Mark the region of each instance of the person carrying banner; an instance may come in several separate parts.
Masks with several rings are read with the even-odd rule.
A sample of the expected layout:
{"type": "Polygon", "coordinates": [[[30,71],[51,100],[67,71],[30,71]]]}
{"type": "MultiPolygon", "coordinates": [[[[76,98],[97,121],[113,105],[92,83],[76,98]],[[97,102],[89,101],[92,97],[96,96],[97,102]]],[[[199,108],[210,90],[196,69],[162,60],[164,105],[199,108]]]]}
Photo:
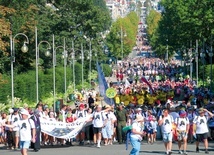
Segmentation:
{"type": "Polygon", "coordinates": [[[34,150],[36,152],[38,152],[39,151],[41,147],[40,146],[40,141],[41,131],[41,127],[39,115],[40,112],[37,108],[34,112],[34,114],[30,117],[34,122],[36,131],[36,135],[35,142],[34,144],[32,141],[31,146],[34,150]]]}
{"type": "MultiPolygon", "coordinates": [[[[88,119],[89,116],[88,115],[87,111],[85,110],[85,106],[82,102],[81,104],[80,102],[79,109],[77,109],[75,115],[76,119],[82,118],[83,119],[88,119]]],[[[85,127],[83,127],[81,131],[79,133],[77,137],[79,140],[79,145],[84,145],[85,135],[85,127]]]]}
{"type": "Polygon", "coordinates": [[[20,146],[21,152],[22,155],[27,155],[27,149],[29,148],[31,140],[34,144],[35,143],[35,139],[36,135],[35,127],[34,123],[32,119],[29,119],[29,112],[27,110],[23,109],[22,109],[20,113],[21,113],[21,117],[23,117],[18,121],[17,121],[11,125],[3,124],[2,125],[6,127],[13,128],[18,127],[19,129],[20,146]]]}

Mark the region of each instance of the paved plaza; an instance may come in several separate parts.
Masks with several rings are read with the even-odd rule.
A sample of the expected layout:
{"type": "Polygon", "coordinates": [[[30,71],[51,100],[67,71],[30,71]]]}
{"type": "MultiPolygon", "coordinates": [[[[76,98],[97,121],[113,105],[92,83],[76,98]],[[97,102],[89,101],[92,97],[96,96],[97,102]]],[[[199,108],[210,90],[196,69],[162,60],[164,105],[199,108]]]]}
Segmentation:
{"type": "MultiPolygon", "coordinates": [[[[68,147],[69,146],[55,146],[51,147],[51,146],[44,147],[38,152],[34,152],[30,149],[28,155],[128,155],[131,149],[131,145],[128,146],[128,150],[125,149],[125,144],[116,144],[112,145],[104,146],[102,144],[101,148],[96,148],[95,146],[91,145],[80,146],[76,145],[68,147]]],[[[142,144],[140,154],[143,155],[152,155],[165,154],[163,143],[160,140],[152,145],[144,142],[142,144]]],[[[196,153],[195,150],[195,145],[193,144],[189,144],[188,147],[188,155],[198,155],[205,154],[204,151],[202,143],[200,146],[201,150],[200,153],[196,153]]],[[[20,155],[20,151],[6,150],[6,148],[2,146],[0,148],[0,155],[20,155]]],[[[214,143],[210,143],[209,146],[209,154],[214,154],[214,143]]],[[[173,145],[173,154],[178,154],[177,144],[175,142],[173,145]]]]}

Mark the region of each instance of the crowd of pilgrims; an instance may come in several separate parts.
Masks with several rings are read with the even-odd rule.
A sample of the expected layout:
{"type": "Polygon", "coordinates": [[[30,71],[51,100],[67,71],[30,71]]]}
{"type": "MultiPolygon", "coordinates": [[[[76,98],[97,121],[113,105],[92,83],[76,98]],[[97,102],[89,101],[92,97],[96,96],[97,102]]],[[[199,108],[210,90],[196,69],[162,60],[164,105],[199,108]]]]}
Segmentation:
{"type": "MultiPolygon", "coordinates": [[[[151,94],[151,89],[148,84],[140,82],[140,77],[145,76],[155,92],[160,90],[166,92],[172,90],[174,91],[174,97],[179,96],[182,97],[182,102],[178,102],[173,97],[167,98],[163,101],[156,101],[152,104],[144,103],[142,106],[137,103],[131,103],[125,104],[121,101],[117,102],[113,105],[103,104],[97,100],[95,92],[86,93],[83,89],[82,94],[84,102],[80,101],[75,108],[66,105],[62,105],[60,111],[56,113],[52,107],[48,107],[46,104],[38,103],[34,111],[27,107],[25,107],[31,115],[39,119],[39,118],[46,119],[50,121],[58,121],[70,123],[81,117],[85,117],[89,125],[85,126],[79,133],[77,137],[70,139],[60,139],[52,137],[42,132],[40,138],[37,142],[39,146],[36,145],[36,150],[40,149],[40,144],[43,145],[73,145],[78,143],[80,145],[93,144],[100,148],[101,144],[106,145],[111,145],[116,142],[123,144],[126,140],[126,136],[123,130],[125,126],[131,126],[135,120],[140,114],[143,118],[142,128],[145,134],[143,136],[142,140],[146,140],[148,143],[153,144],[157,138],[161,138],[161,128],[158,124],[159,119],[163,113],[163,109],[166,108],[174,120],[179,117],[180,111],[185,111],[190,126],[188,134],[188,142],[194,142],[193,127],[193,119],[199,115],[197,109],[204,106],[204,98],[208,101],[207,105],[213,105],[214,101],[208,88],[201,87],[197,87],[195,82],[188,78],[184,78],[182,69],[176,61],[168,64],[157,58],[140,58],[130,61],[128,60],[118,64],[112,75],[118,80],[118,84],[112,84],[110,81],[110,86],[115,88],[118,94],[137,93],[145,89],[151,94]],[[130,84],[122,83],[124,78],[128,80],[130,84]],[[128,88],[131,91],[127,91],[128,88]]],[[[1,126],[0,129],[0,143],[6,143],[9,149],[17,149],[18,147],[19,139],[16,128],[11,129],[1,126]]],[[[13,108],[1,115],[1,121],[11,124],[20,119],[19,108],[13,108]]],[[[210,130],[209,139],[213,138],[212,130],[210,130]]],[[[35,124],[36,127],[40,127],[38,120],[35,124]]]]}

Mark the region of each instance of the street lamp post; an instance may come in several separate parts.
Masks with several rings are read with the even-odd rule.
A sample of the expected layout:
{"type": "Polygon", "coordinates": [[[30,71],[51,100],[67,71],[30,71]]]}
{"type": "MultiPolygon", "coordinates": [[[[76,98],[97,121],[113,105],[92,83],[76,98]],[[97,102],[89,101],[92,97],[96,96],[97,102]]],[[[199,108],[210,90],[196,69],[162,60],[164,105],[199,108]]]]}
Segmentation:
{"type": "Polygon", "coordinates": [[[213,79],[212,74],[212,59],[213,55],[212,46],[212,33],[211,35],[211,43],[210,52],[208,53],[210,58],[210,66],[211,64],[210,71],[210,80],[211,78],[210,86],[210,90],[212,93],[212,77],[213,79]]]}
{"type": "Polygon", "coordinates": [[[83,75],[84,69],[84,54],[83,47],[83,43],[81,43],[81,54],[82,68],[82,88],[83,90],[84,80],[84,73],[83,75]]]}
{"type": "Polygon", "coordinates": [[[25,53],[28,51],[28,46],[27,48],[26,44],[29,44],[29,40],[27,36],[23,33],[19,33],[17,34],[13,37],[11,34],[10,38],[10,42],[11,56],[10,54],[11,58],[11,89],[12,105],[13,108],[14,104],[14,71],[13,67],[14,68],[13,64],[15,61],[15,38],[18,36],[24,36],[26,40],[23,45],[21,49],[22,52],[25,53]]]}
{"type": "Polygon", "coordinates": [[[195,55],[196,63],[196,83],[198,87],[198,40],[196,40],[196,50],[194,51],[196,51],[195,55]]]}
{"type": "Polygon", "coordinates": [[[167,51],[166,56],[166,61],[167,63],[169,59],[168,46],[168,38],[167,40],[167,48],[166,46],[167,51]]]}
{"type": "Polygon", "coordinates": [[[71,57],[73,65],[73,88],[75,92],[75,53],[74,48],[71,54],[71,57]]]}
{"type": "Polygon", "coordinates": [[[56,105],[55,107],[56,97],[56,79],[55,75],[56,73],[55,74],[56,60],[56,50],[59,48],[63,48],[63,52],[65,53],[65,38],[64,41],[64,46],[59,46],[55,48],[55,39],[53,34],[53,58],[52,62],[53,66],[53,92],[54,106],[54,111],[56,111],[56,105]]]}
{"type": "MultiPolygon", "coordinates": [[[[36,51],[36,100],[38,104],[39,100],[39,88],[38,77],[38,73],[39,59],[39,48],[42,43],[44,43],[48,44],[49,48],[48,46],[48,49],[51,49],[51,46],[49,42],[47,41],[42,41],[38,43],[37,35],[38,37],[37,32],[37,27],[35,27],[35,37],[36,51]]],[[[49,56],[50,52],[48,51],[44,54],[47,56],[49,56]]]]}
{"type": "Polygon", "coordinates": [[[122,59],[123,61],[124,53],[124,48],[123,50],[124,46],[123,48],[124,44],[124,37],[128,36],[126,35],[127,34],[123,32],[122,26],[121,25],[120,33],[121,45],[121,49],[122,59]]]}
{"type": "Polygon", "coordinates": [[[66,89],[67,91],[66,87],[67,87],[66,79],[67,80],[66,76],[67,76],[66,72],[67,62],[68,53],[66,49],[65,51],[65,37],[64,40],[63,49],[63,53],[62,57],[64,60],[64,94],[66,94],[66,89]]]}
{"type": "Polygon", "coordinates": [[[204,64],[204,60],[205,56],[204,49],[200,54],[201,59],[202,57],[203,69],[203,87],[204,85],[205,76],[204,78],[205,74],[204,76],[205,72],[204,74],[205,71],[204,64]]]}

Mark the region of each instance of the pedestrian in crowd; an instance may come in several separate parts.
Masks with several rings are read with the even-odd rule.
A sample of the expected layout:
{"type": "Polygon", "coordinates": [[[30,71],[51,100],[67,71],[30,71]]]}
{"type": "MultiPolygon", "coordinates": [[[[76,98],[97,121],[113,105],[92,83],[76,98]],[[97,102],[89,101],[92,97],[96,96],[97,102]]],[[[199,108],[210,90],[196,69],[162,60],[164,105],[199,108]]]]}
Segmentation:
{"type": "Polygon", "coordinates": [[[205,149],[205,153],[207,154],[209,153],[208,148],[208,132],[209,132],[207,123],[209,118],[213,117],[214,116],[211,112],[206,109],[202,108],[201,108],[198,110],[199,116],[196,116],[193,121],[193,134],[196,138],[196,152],[199,152],[199,142],[202,141],[203,141],[205,149]],[[205,113],[209,114],[208,115],[208,117],[205,116],[205,113]]]}
{"type": "MultiPolygon", "coordinates": [[[[85,125],[86,127],[85,128],[86,138],[87,144],[88,144],[92,143],[89,141],[94,138],[92,138],[93,136],[92,135],[94,134],[91,134],[91,131],[93,131],[93,126],[91,122],[89,122],[85,125]]],[[[88,108],[87,113],[87,114],[91,119],[92,115],[92,111],[93,112],[91,108],[88,108]]]]}
{"type": "MultiPolygon", "coordinates": [[[[56,121],[55,114],[52,110],[49,114],[49,121],[55,122],[56,121]]],[[[55,142],[55,138],[54,137],[49,135],[48,137],[49,141],[49,144],[53,146],[55,142]]]]}
{"type": "MultiPolygon", "coordinates": [[[[7,127],[5,127],[7,141],[8,147],[8,149],[11,149],[9,150],[13,149],[13,140],[12,133],[12,129],[11,129],[7,127]]],[[[5,125],[6,124],[10,125],[9,118],[11,118],[12,115],[14,111],[13,109],[9,109],[9,114],[6,119],[5,121],[5,125]]]]}
{"type": "Polygon", "coordinates": [[[103,111],[100,110],[102,110],[102,106],[100,105],[99,104],[96,108],[96,109],[92,115],[94,117],[90,118],[92,119],[93,128],[94,136],[94,144],[98,143],[97,144],[97,147],[100,148],[101,138],[102,128],[106,126],[107,122],[107,120],[106,116],[103,111]]]}
{"type": "MultiPolygon", "coordinates": [[[[14,150],[17,150],[18,149],[19,139],[19,129],[18,127],[14,127],[12,130],[12,134],[13,140],[14,150]]],[[[14,111],[12,115],[10,116],[8,121],[9,121],[12,126],[13,124],[21,119],[21,117],[19,113],[19,108],[14,108],[14,111]]]]}
{"type": "Polygon", "coordinates": [[[141,145],[142,137],[144,134],[142,126],[142,122],[144,121],[144,117],[139,115],[138,115],[134,121],[133,120],[132,127],[130,137],[130,141],[132,146],[132,150],[130,151],[130,155],[139,155],[141,145]]]}
{"type": "Polygon", "coordinates": [[[6,127],[13,128],[18,127],[19,129],[19,133],[20,139],[19,143],[21,152],[22,155],[27,155],[27,151],[30,145],[31,141],[34,143],[35,143],[36,132],[34,123],[32,119],[29,119],[29,112],[27,110],[23,109],[20,111],[21,115],[21,119],[10,125],[6,124],[4,124],[2,125],[6,127]]]}
{"type": "Polygon", "coordinates": [[[34,122],[35,127],[36,131],[35,138],[35,142],[33,143],[32,141],[31,146],[33,148],[35,152],[38,152],[39,151],[41,147],[40,146],[40,141],[41,131],[41,127],[39,113],[40,112],[37,108],[34,112],[34,114],[30,117],[34,122]]]}
{"type": "Polygon", "coordinates": [[[189,127],[188,138],[188,142],[193,143],[194,142],[193,131],[193,121],[196,116],[196,114],[193,106],[192,106],[188,108],[187,111],[187,116],[189,120],[189,127]]]}
{"type": "MultiPolygon", "coordinates": [[[[77,119],[81,118],[82,119],[87,119],[89,118],[87,110],[85,109],[85,105],[84,103],[80,103],[80,104],[77,110],[76,109],[75,118],[77,119]]],[[[86,133],[85,128],[84,126],[77,136],[77,139],[79,139],[79,145],[84,145],[85,135],[85,131],[86,133]]]]}
{"type": "Polygon", "coordinates": [[[112,108],[108,105],[106,105],[105,108],[106,109],[108,108],[109,110],[105,112],[104,111],[104,115],[106,115],[107,121],[106,120],[106,124],[102,129],[102,136],[104,140],[104,145],[112,145],[112,140],[113,130],[114,120],[113,120],[114,118],[113,113],[112,113],[110,108],[112,108]]]}
{"type": "Polygon", "coordinates": [[[152,114],[152,111],[150,110],[149,109],[147,118],[145,118],[146,122],[145,122],[147,137],[147,142],[151,144],[155,143],[154,142],[154,134],[156,125],[155,124],[155,118],[152,114]]]}
{"type": "Polygon", "coordinates": [[[189,120],[187,116],[186,118],[186,111],[182,110],[179,113],[179,117],[176,118],[175,121],[177,135],[178,145],[179,150],[179,154],[182,154],[187,155],[187,151],[186,153],[187,147],[187,138],[189,130],[189,120]],[[182,152],[181,148],[182,150],[181,146],[182,148],[182,144],[183,142],[183,152],[182,152]]]}
{"type": "MultiPolygon", "coordinates": [[[[6,131],[5,126],[4,128],[1,124],[0,127],[1,128],[0,131],[1,129],[0,134],[0,143],[2,144],[6,144],[7,140],[5,139],[7,138],[6,135],[6,131]]],[[[5,123],[7,120],[7,114],[6,113],[2,113],[1,117],[0,124],[3,123],[5,123]]]]}
{"type": "Polygon", "coordinates": [[[161,127],[162,135],[165,148],[166,152],[167,155],[171,155],[172,154],[171,149],[172,151],[172,126],[174,122],[174,121],[171,115],[169,115],[169,111],[168,109],[164,109],[163,112],[162,116],[160,116],[158,123],[161,127]]]}
{"type": "Polygon", "coordinates": [[[93,94],[89,94],[88,101],[89,108],[93,109],[94,107],[94,99],[92,95],[93,94]]]}
{"type": "Polygon", "coordinates": [[[117,119],[117,137],[119,144],[123,144],[122,143],[125,139],[124,135],[125,136],[122,130],[126,125],[127,120],[125,119],[127,119],[126,110],[124,109],[122,104],[119,104],[118,109],[117,109],[115,114],[117,119]]]}

